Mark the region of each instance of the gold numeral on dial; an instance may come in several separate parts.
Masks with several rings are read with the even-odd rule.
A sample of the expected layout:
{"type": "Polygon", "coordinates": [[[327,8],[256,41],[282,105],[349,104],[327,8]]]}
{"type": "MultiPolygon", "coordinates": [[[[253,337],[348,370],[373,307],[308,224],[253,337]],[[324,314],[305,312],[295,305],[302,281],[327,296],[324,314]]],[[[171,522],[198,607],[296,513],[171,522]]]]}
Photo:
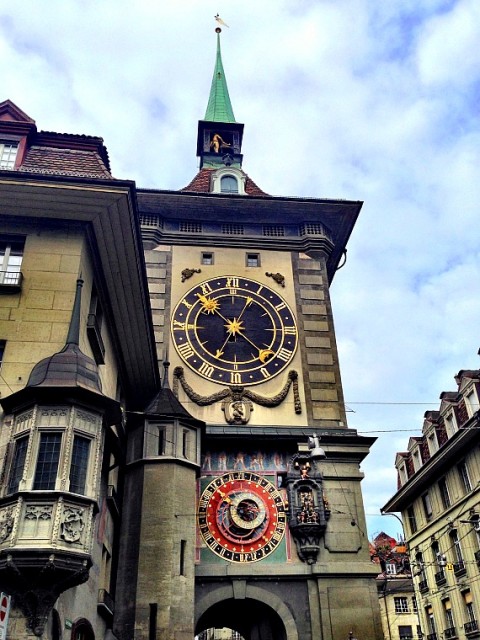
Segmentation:
{"type": "Polygon", "coordinates": [[[200,284],[202,292],[205,296],[212,292],[212,288],[211,287],[208,283],[205,283],[201,285],[200,284]]]}
{"type": "Polygon", "coordinates": [[[193,356],[194,352],[190,344],[186,342],[178,346],[177,348],[179,352],[183,358],[187,359],[193,356]]]}
{"type": "Polygon", "coordinates": [[[235,372],[231,372],[230,375],[230,382],[233,384],[242,384],[241,373],[235,372]]]}
{"type": "Polygon", "coordinates": [[[282,348],[277,355],[277,357],[283,361],[288,362],[291,357],[293,353],[290,349],[282,348]]]}
{"type": "Polygon", "coordinates": [[[185,329],[189,330],[193,330],[195,329],[195,325],[194,324],[190,324],[186,323],[175,320],[173,322],[173,330],[176,331],[185,330],[185,329]]]}
{"type": "Polygon", "coordinates": [[[209,378],[211,378],[213,374],[214,370],[213,366],[209,365],[205,362],[203,362],[199,368],[199,372],[209,378]]]}

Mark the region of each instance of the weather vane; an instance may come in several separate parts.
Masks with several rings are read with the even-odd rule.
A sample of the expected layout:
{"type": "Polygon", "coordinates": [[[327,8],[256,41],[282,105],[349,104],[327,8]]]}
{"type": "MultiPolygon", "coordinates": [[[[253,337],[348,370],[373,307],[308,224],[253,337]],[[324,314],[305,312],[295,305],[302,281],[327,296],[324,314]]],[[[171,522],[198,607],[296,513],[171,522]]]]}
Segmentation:
{"type": "Polygon", "coordinates": [[[228,28],[229,28],[229,25],[224,22],[220,17],[218,13],[217,13],[215,17],[215,19],[219,24],[228,28]]]}

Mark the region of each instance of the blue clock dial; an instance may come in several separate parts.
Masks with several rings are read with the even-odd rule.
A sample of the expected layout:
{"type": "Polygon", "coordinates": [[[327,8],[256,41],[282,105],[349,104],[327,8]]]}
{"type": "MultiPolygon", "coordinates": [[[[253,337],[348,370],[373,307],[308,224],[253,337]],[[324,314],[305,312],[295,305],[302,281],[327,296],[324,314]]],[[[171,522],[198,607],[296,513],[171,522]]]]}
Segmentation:
{"type": "Polygon", "coordinates": [[[298,334],[294,314],[283,298],[265,285],[250,279],[234,276],[223,276],[202,282],[192,289],[179,301],[172,315],[171,332],[176,350],[187,365],[205,378],[218,383],[243,386],[261,383],[281,372],[291,361],[297,348],[298,334]]]}

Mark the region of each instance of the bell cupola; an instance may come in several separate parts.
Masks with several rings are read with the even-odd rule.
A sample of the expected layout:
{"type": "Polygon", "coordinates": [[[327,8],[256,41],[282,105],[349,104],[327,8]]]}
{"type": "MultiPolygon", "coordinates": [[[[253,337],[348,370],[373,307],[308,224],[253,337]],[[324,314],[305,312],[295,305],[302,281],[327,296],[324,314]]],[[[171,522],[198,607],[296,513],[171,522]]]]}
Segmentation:
{"type": "Polygon", "coordinates": [[[200,160],[200,168],[218,169],[224,166],[240,169],[242,165],[242,156],[241,151],[244,125],[236,122],[233,111],[222,61],[220,41],[221,28],[217,27],[217,46],[215,66],[208,103],[204,119],[199,121],[197,145],[197,155],[200,160]]]}

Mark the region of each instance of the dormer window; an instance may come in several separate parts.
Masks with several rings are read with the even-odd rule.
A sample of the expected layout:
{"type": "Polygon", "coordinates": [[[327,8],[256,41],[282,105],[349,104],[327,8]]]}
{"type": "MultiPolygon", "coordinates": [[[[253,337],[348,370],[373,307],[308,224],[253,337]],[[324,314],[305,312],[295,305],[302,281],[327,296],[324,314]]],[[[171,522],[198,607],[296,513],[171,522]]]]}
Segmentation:
{"type": "Polygon", "coordinates": [[[445,417],[445,425],[448,437],[452,437],[457,430],[457,427],[455,417],[453,412],[452,412],[445,417]]]}
{"type": "Polygon", "coordinates": [[[0,169],[14,170],[18,149],[18,144],[9,142],[0,142],[0,169]]]}
{"type": "Polygon", "coordinates": [[[225,175],[221,177],[220,186],[221,193],[239,193],[237,178],[231,175],[225,175]]]}
{"type": "Polygon", "coordinates": [[[415,472],[419,470],[422,465],[419,451],[418,449],[413,452],[412,458],[413,456],[413,463],[415,472]]]}
{"type": "Polygon", "coordinates": [[[474,387],[465,395],[466,404],[469,417],[470,417],[477,411],[479,407],[474,387]]]}
{"type": "Polygon", "coordinates": [[[438,449],[438,445],[435,432],[433,431],[428,437],[427,439],[430,455],[433,455],[438,449]]]}
{"type": "Polygon", "coordinates": [[[239,168],[231,167],[223,167],[213,172],[212,173],[210,189],[212,193],[231,194],[246,195],[245,188],[246,176],[239,168]]]}

